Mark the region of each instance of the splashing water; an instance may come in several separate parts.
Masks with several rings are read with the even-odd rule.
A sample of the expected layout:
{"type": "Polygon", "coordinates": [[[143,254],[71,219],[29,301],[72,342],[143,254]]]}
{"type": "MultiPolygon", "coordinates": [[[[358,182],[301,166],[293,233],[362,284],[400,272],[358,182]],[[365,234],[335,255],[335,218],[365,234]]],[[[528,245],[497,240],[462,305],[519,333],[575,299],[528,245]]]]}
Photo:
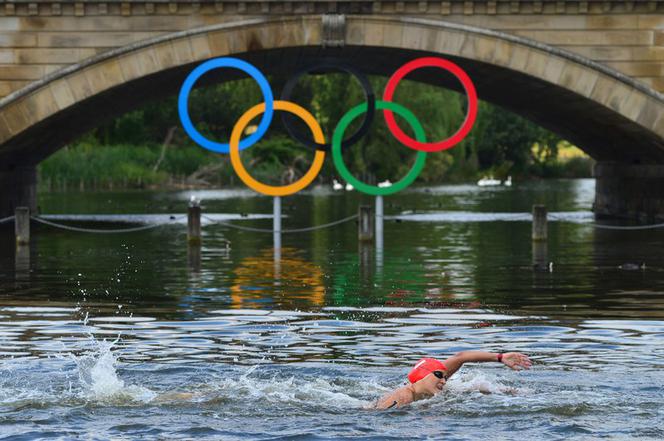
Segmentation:
{"type": "Polygon", "coordinates": [[[269,378],[243,376],[238,379],[230,378],[210,383],[207,387],[212,391],[212,396],[216,395],[217,399],[224,399],[224,401],[239,400],[245,403],[252,402],[296,409],[307,409],[314,411],[324,408],[331,410],[340,410],[350,408],[361,408],[370,405],[370,401],[355,396],[353,395],[367,396],[377,388],[371,385],[363,385],[361,381],[349,382],[345,384],[328,378],[300,378],[294,377],[278,378],[278,373],[269,378]]]}
{"type": "Polygon", "coordinates": [[[513,387],[503,384],[500,380],[490,373],[482,371],[470,370],[456,374],[446,385],[445,391],[457,395],[465,393],[479,392],[484,394],[507,395],[521,395],[529,393],[531,389],[513,387]]]}
{"type": "Polygon", "coordinates": [[[16,408],[27,406],[35,406],[68,405],[75,406],[83,404],[106,405],[129,405],[149,402],[157,395],[149,389],[136,385],[127,385],[118,375],[116,368],[116,359],[112,349],[116,342],[100,341],[90,337],[90,342],[94,345],[94,349],[82,355],[61,352],[54,354],[46,359],[26,361],[14,360],[4,360],[0,366],[0,405],[16,408]]]}
{"type": "Polygon", "coordinates": [[[124,381],[118,377],[115,365],[117,361],[112,350],[113,346],[118,340],[111,342],[104,340],[100,341],[92,338],[92,342],[96,345],[96,349],[89,353],[77,356],[72,354],[70,356],[77,368],[81,390],[78,395],[81,399],[88,401],[118,404],[136,402],[148,402],[155,398],[157,394],[149,389],[141,386],[131,385],[126,385],[124,381]]]}

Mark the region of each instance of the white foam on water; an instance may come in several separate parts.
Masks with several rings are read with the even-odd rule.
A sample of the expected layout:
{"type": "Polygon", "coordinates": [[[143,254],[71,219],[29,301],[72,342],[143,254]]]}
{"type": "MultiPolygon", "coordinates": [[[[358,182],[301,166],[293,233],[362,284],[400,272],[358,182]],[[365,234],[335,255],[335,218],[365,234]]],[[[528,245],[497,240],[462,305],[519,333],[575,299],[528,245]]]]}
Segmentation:
{"type": "Polygon", "coordinates": [[[82,354],[75,354],[60,341],[62,347],[45,359],[28,361],[24,359],[18,360],[2,360],[0,367],[0,405],[8,405],[14,407],[56,405],[79,405],[83,403],[97,404],[128,405],[150,402],[157,394],[149,389],[140,385],[128,384],[119,377],[117,370],[117,358],[112,349],[117,341],[98,340],[88,333],[92,349],[82,354]]]}
{"type": "Polygon", "coordinates": [[[464,372],[458,373],[447,382],[444,390],[448,393],[457,394],[462,394],[472,392],[478,392],[488,394],[513,395],[519,394],[520,390],[506,385],[495,376],[488,372],[484,371],[479,371],[469,370],[464,372]]]}
{"type": "Polygon", "coordinates": [[[0,369],[0,404],[19,407],[28,404],[49,402],[53,400],[53,394],[45,387],[35,384],[23,376],[25,364],[25,360],[18,361],[4,360],[0,369]]]}
{"type": "Polygon", "coordinates": [[[40,315],[46,312],[61,312],[65,313],[76,312],[80,310],[80,308],[58,307],[41,307],[43,306],[36,307],[32,306],[28,307],[24,306],[9,306],[5,307],[1,307],[0,311],[6,311],[26,313],[34,313],[40,315]]]}
{"type": "Polygon", "coordinates": [[[260,365],[256,365],[240,376],[225,377],[213,376],[214,380],[198,388],[191,399],[195,401],[229,401],[242,402],[246,405],[253,402],[258,403],[268,403],[300,409],[307,409],[321,407],[332,410],[345,410],[349,408],[365,408],[371,405],[373,401],[388,390],[372,381],[364,381],[357,379],[348,379],[313,377],[307,375],[302,377],[290,376],[286,377],[282,373],[276,374],[270,378],[258,377],[254,373],[260,365]]]}
{"type": "Polygon", "coordinates": [[[127,385],[124,380],[119,378],[116,368],[117,359],[112,351],[113,346],[118,340],[111,342],[104,340],[98,341],[92,337],[92,341],[96,349],[84,355],[69,355],[77,368],[78,377],[81,388],[78,397],[86,401],[101,402],[109,402],[115,404],[138,402],[149,402],[158,395],[146,387],[135,385],[127,385]]]}

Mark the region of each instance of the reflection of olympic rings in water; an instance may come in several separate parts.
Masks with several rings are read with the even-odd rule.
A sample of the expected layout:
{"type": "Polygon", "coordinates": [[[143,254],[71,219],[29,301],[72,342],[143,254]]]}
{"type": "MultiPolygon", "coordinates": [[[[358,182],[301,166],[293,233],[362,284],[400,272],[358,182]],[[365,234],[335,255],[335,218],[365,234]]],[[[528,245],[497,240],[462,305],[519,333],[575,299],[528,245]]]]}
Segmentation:
{"type": "Polygon", "coordinates": [[[233,271],[235,276],[233,285],[230,287],[232,308],[239,308],[246,307],[248,303],[263,303],[271,297],[273,302],[295,308],[304,304],[311,306],[323,306],[325,302],[325,288],[323,271],[319,266],[297,255],[300,251],[292,248],[281,248],[280,271],[276,272],[273,262],[273,250],[269,249],[264,250],[254,257],[243,258],[233,271]]]}
{"type": "Polygon", "coordinates": [[[344,115],[333,132],[331,148],[335,165],[341,175],[359,191],[373,195],[388,195],[404,189],[414,181],[424,166],[426,153],[449,149],[464,139],[469,133],[475,121],[477,110],[477,96],[473,83],[465,72],[457,65],[441,58],[429,57],[420,58],[407,63],[398,69],[388,81],[382,101],[376,101],[366,77],[355,70],[341,64],[327,62],[301,70],[288,83],[282,95],[284,99],[275,101],[271,90],[264,75],[256,68],[243,60],[228,57],[214,59],[204,62],[191,72],[183,84],[178,98],[178,110],[184,129],[193,140],[204,148],[221,153],[230,153],[233,166],[239,176],[247,186],[260,193],[273,196],[286,196],[300,191],[313,181],[322,167],[326,151],[331,149],[326,143],[320,126],[311,113],[300,106],[287,100],[295,84],[302,74],[322,69],[341,70],[354,75],[360,82],[365,92],[366,102],[355,107],[344,115]],[[253,107],[243,114],[234,127],[228,144],[217,143],[206,138],[198,132],[191,122],[188,111],[189,95],[197,79],[207,72],[220,67],[230,67],[244,71],[258,82],[265,101],[253,107]],[[391,101],[398,84],[407,74],[422,67],[436,67],[449,71],[460,81],[468,97],[468,106],[465,120],[457,132],[448,139],[435,142],[427,142],[421,124],[409,110],[391,101]],[[240,151],[258,142],[266,132],[272,120],[274,110],[286,111],[302,118],[313,134],[313,141],[304,138],[289,127],[290,117],[285,119],[287,130],[293,137],[316,150],[314,160],[308,172],[296,182],[285,186],[271,186],[259,182],[249,175],[240,160],[240,151]],[[352,176],[342,160],[342,149],[358,141],[367,131],[376,107],[383,110],[388,129],[402,144],[418,151],[414,165],[405,177],[392,186],[382,188],[365,184],[352,176]],[[344,132],[353,120],[366,112],[364,121],[358,130],[347,139],[343,139],[344,132]],[[406,120],[415,133],[415,140],[403,132],[394,119],[395,112],[406,120]],[[256,131],[242,140],[242,133],[251,120],[259,114],[263,115],[256,131]]]}

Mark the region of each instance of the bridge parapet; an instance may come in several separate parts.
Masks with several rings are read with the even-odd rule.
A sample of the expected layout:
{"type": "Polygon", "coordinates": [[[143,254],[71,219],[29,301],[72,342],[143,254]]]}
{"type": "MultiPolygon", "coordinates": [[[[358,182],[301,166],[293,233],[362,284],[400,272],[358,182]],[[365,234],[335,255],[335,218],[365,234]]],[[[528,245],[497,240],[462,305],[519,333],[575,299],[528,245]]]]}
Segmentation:
{"type": "Polygon", "coordinates": [[[0,4],[4,3],[4,15],[73,15],[77,16],[117,14],[128,16],[134,14],[189,14],[194,13],[279,14],[289,13],[302,14],[322,13],[367,14],[371,13],[418,14],[486,14],[490,15],[505,14],[595,14],[618,13],[641,13],[652,14],[664,10],[662,0],[650,1],[596,0],[585,1],[569,0],[556,1],[552,0],[539,1],[533,0],[454,0],[450,1],[428,0],[297,0],[293,1],[273,0],[148,0],[13,0],[7,1],[3,0],[0,4]]]}

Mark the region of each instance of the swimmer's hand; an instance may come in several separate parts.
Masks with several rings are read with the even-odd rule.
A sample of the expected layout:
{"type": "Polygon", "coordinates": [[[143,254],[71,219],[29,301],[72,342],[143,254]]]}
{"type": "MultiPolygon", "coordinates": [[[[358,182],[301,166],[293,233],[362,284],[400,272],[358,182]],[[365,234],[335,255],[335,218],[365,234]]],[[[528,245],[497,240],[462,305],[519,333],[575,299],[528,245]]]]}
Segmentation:
{"type": "Polygon", "coordinates": [[[519,370],[528,369],[532,366],[532,363],[528,356],[521,353],[515,352],[502,353],[502,363],[511,369],[519,371],[519,370]]]}

